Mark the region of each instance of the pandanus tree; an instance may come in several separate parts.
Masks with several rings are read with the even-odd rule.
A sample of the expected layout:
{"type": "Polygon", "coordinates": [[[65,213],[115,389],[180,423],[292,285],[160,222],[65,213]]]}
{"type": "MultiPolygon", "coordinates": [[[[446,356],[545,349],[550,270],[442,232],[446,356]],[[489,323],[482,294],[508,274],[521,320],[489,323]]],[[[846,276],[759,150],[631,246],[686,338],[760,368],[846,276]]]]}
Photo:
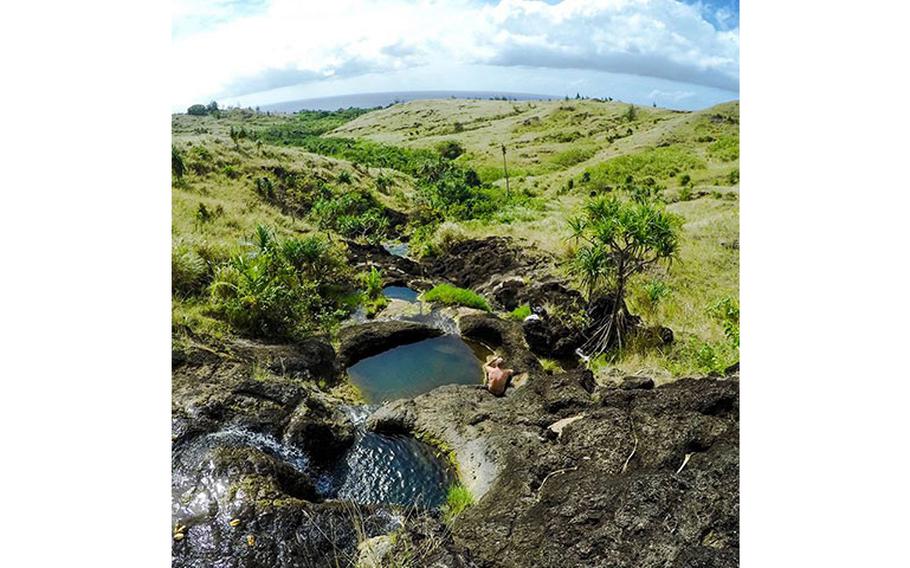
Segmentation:
{"type": "Polygon", "coordinates": [[[668,263],[677,256],[681,219],[665,210],[660,202],[642,193],[633,193],[633,199],[614,195],[595,199],[585,203],[582,214],[569,220],[573,238],[579,246],[571,268],[579,280],[586,294],[590,312],[596,317],[591,328],[592,332],[581,349],[590,356],[600,355],[615,344],[621,349],[627,325],[627,317],[624,299],[630,278],[652,266],[664,262],[668,263]],[[612,300],[608,314],[596,313],[591,309],[600,297],[610,296],[612,300]]]}

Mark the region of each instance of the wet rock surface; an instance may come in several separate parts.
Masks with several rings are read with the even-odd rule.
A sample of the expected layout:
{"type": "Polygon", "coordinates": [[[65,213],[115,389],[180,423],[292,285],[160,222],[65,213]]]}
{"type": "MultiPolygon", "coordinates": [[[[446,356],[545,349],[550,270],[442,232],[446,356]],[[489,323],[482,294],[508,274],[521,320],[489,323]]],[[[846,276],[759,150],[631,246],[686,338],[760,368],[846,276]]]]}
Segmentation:
{"type": "Polygon", "coordinates": [[[394,347],[436,337],[444,333],[441,329],[418,323],[405,321],[390,320],[371,322],[361,325],[346,327],[339,332],[339,338],[338,361],[344,368],[362,359],[382,352],[394,347]]]}
{"type": "Polygon", "coordinates": [[[738,558],[738,380],[685,379],[654,389],[595,388],[589,372],[576,371],[552,376],[535,374],[524,387],[513,390],[505,399],[497,399],[485,391],[461,386],[444,387],[410,401],[400,401],[379,409],[371,419],[371,427],[424,431],[448,443],[456,451],[463,479],[480,501],[457,518],[449,544],[455,551],[467,551],[475,566],[737,566],[738,558]]]}

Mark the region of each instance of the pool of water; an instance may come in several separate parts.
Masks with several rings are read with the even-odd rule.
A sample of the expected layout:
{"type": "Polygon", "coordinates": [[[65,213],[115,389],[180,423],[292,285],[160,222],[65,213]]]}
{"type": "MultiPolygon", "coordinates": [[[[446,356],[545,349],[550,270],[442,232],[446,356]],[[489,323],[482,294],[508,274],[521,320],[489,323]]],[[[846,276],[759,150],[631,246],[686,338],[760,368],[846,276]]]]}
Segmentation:
{"type": "Polygon", "coordinates": [[[409,253],[409,247],[408,243],[404,242],[388,242],[383,244],[383,246],[386,250],[386,251],[395,256],[402,257],[407,257],[409,253]]]}
{"type": "Polygon", "coordinates": [[[354,418],[357,429],[354,444],[335,463],[327,464],[312,461],[307,454],[268,435],[237,429],[229,429],[202,436],[177,451],[172,459],[172,513],[175,519],[194,520],[210,515],[225,515],[219,510],[225,505],[230,484],[227,478],[214,475],[210,454],[218,447],[252,447],[272,456],[312,479],[319,497],[327,499],[342,499],[369,505],[415,505],[434,508],[443,504],[448,488],[457,481],[454,472],[446,460],[436,455],[435,449],[409,436],[382,434],[366,430],[362,425],[371,407],[352,407],[347,411],[361,415],[354,418]]]}
{"type": "Polygon", "coordinates": [[[348,411],[360,415],[354,417],[358,432],[353,446],[324,478],[326,484],[319,487],[323,494],[364,504],[418,505],[436,508],[444,503],[447,490],[456,480],[453,470],[445,460],[437,457],[435,449],[409,436],[381,434],[365,430],[362,425],[371,407],[354,407],[348,411]]]}
{"type": "Polygon", "coordinates": [[[368,402],[375,403],[402,398],[411,398],[445,384],[481,384],[483,379],[482,360],[489,352],[481,345],[466,341],[453,333],[394,348],[374,356],[366,358],[348,368],[348,374],[368,402]]]}
{"type": "Polygon", "coordinates": [[[407,287],[401,286],[386,286],[383,290],[383,294],[386,298],[393,299],[397,299],[409,302],[416,302],[418,298],[419,293],[416,291],[407,287]]]}

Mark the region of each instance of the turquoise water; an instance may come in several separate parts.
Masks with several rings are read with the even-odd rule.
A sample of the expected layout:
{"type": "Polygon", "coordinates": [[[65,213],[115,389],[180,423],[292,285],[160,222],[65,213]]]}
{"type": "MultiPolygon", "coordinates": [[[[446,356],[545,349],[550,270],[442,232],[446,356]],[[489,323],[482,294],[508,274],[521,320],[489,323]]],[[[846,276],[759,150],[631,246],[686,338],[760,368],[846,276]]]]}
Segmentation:
{"type": "Polygon", "coordinates": [[[390,299],[397,299],[409,302],[416,302],[418,297],[418,292],[409,288],[401,286],[388,286],[383,289],[383,295],[390,299]]]}
{"type": "Polygon", "coordinates": [[[360,361],[347,369],[351,379],[358,387],[368,402],[375,403],[402,398],[411,398],[445,384],[481,384],[483,378],[482,359],[488,352],[479,344],[469,344],[457,335],[444,335],[439,337],[397,347],[360,361]]]}

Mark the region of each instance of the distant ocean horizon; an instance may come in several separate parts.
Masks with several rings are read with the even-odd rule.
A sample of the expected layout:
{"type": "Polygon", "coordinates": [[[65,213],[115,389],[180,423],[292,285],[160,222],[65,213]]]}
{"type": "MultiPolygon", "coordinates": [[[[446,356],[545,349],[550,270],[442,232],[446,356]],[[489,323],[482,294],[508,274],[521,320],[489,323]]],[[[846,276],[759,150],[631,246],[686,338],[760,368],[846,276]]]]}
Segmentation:
{"type": "Polygon", "coordinates": [[[258,106],[261,111],[284,113],[291,113],[303,110],[335,110],[352,107],[365,108],[382,107],[401,102],[425,99],[446,99],[450,98],[465,99],[480,99],[503,98],[522,101],[531,100],[553,100],[565,98],[564,96],[498,91],[462,91],[432,90],[430,91],[403,91],[363,93],[303,99],[258,106]]]}

